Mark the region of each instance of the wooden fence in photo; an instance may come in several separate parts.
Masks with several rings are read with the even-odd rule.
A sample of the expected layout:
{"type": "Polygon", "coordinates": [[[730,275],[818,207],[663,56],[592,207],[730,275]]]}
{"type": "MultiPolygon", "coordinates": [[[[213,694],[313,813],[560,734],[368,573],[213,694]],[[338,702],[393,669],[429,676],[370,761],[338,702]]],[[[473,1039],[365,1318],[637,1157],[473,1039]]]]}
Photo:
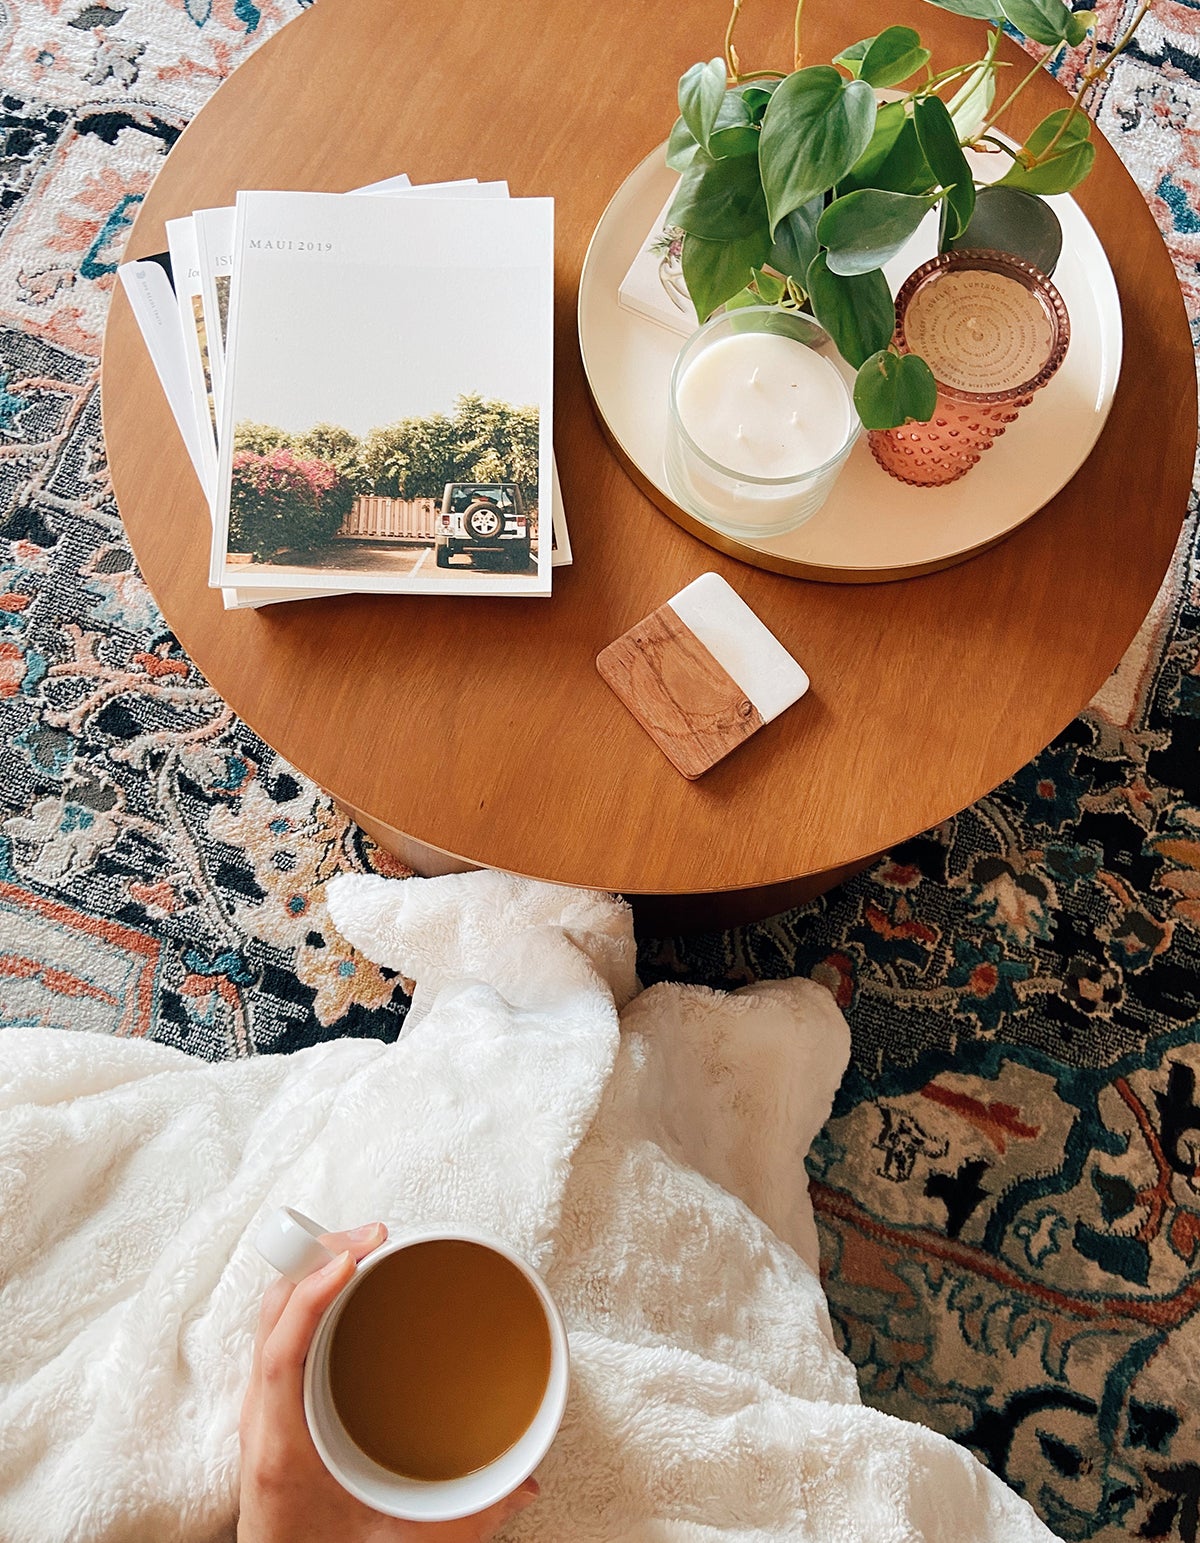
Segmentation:
{"type": "Polygon", "coordinates": [[[415,541],[431,541],[435,533],[434,520],[439,507],[437,500],[422,498],[409,500],[363,495],[356,498],[351,510],[338,532],[339,537],[355,539],[389,539],[415,541]]]}

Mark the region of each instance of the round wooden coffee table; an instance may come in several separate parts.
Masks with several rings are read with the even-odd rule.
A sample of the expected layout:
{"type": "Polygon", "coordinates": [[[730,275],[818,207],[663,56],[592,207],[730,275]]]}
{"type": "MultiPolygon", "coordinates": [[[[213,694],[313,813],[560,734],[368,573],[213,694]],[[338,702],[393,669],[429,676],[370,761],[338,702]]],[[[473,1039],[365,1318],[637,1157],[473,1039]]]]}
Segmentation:
{"type": "MultiPolygon", "coordinates": [[[[721,47],[726,0],[642,0],[586,9],[569,0],[500,11],[488,0],[431,8],[411,0],[322,0],[241,66],[183,134],[146,200],[129,242],[131,258],[164,248],[164,219],[230,201],[239,187],[347,189],[405,170],[416,180],[508,178],[513,194],[554,195],[557,211],[555,440],[576,565],[556,572],[550,601],[354,596],[228,614],[206,582],[209,517],[121,291],[115,294],[102,361],[104,422],[117,500],[142,571],[180,642],[218,691],[264,739],[349,809],[373,835],[426,870],[466,863],[677,902],[648,925],[716,925],[781,909],[970,803],[1023,765],[1088,702],[1134,636],[1168,567],[1190,485],[1197,426],[1193,358],[1178,282],[1144,199],[1102,139],[1094,173],[1077,195],[1109,253],[1122,299],[1126,354],[1115,405],[1096,451],[1064,492],[1005,542],[955,569],[886,585],[816,585],[746,566],[705,546],[659,513],[616,463],[589,405],[576,344],[575,297],[585,246],[612,192],[670,127],[677,74],[721,47]],[[679,777],[595,673],[594,656],[610,641],[706,569],[722,572],[803,664],[814,682],[810,695],[696,784],[679,777]]],[[[866,36],[901,18],[918,27],[940,62],[975,57],[981,26],[931,7],[860,0],[851,28],[866,36]]],[[[742,21],[741,55],[768,61],[789,57],[790,8],[763,3],[742,21]]],[[[806,10],[806,58],[817,62],[850,40],[844,8],[822,0],[806,10]]],[[[1064,100],[1044,79],[1020,98],[1018,132],[1064,100]]]]}

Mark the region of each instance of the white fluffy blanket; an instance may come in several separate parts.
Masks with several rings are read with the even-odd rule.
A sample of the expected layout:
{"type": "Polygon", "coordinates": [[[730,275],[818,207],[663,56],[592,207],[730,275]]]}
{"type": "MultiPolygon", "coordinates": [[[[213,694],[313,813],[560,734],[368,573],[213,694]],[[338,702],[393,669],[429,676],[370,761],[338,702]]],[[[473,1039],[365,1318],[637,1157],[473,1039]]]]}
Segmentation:
{"type": "Polygon", "coordinates": [[[848,1029],[828,994],[807,980],[756,985],[730,995],[671,985],[637,994],[629,913],[610,898],[483,873],[426,881],[344,877],[329,887],[334,922],[368,956],[418,980],[415,1007],[397,1044],[342,1040],[287,1057],[208,1065],[161,1046],[52,1030],[12,1028],[0,1035],[0,1539],[12,1543],[229,1539],[237,1500],[237,1422],[258,1302],[270,1273],[250,1244],[266,1208],[288,1201],[335,1227],[377,1218],[473,1223],[499,1233],[545,1272],[572,1330],[573,1388],[565,1426],[541,1473],[543,1498],[514,1525],[510,1537],[556,1543],[790,1539],[825,1543],[1050,1539],[1030,1509],[964,1451],[929,1431],[862,1407],[850,1365],[832,1344],[802,1163],[847,1061],[848,1029]]]}

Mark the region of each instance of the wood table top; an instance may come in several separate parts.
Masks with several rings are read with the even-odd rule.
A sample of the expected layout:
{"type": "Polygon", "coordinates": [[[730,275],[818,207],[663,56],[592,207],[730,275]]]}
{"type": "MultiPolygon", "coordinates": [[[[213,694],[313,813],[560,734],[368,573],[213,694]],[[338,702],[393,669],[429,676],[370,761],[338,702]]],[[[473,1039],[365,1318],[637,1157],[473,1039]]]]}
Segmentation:
{"type": "MultiPolygon", "coordinates": [[[[229,613],[205,582],[210,529],[206,507],[121,290],[115,292],[102,361],[104,426],[117,501],[142,571],[178,640],[219,693],[275,749],[340,800],[428,845],[478,864],[629,893],[695,893],[775,884],[853,863],[947,818],[1017,771],[1088,703],[1135,635],[1168,566],[1186,506],[1197,438],[1194,360],[1178,281],[1145,200],[1100,134],[1095,172],[1075,195],[1105,243],[1121,295],[1126,353],[1115,403],[1096,452],[1055,500],[998,547],[947,571],[885,585],[824,585],[773,575],[711,550],[659,513],[618,466],[590,407],[579,356],[574,305],[584,250],[607,201],[633,166],[667,135],[680,71],[721,50],[726,0],[643,0],[590,8],[565,0],[507,9],[485,0],[431,7],[414,0],[322,0],[244,62],[185,131],[146,199],[129,241],[130,258],[165,248],[163,221],[258,187],[343,191],[406,170],[415,181],[507,178],[513,194],[556,198],[555,444],[576,562],[556,572],[550,601],[353,595],[229,613]],[[811,693],[696,783],[680,777],[596,673],[596,653],[702,572],[722,573],[810,673],[811,693]]],[[[804,13],[807,63],[899,19],[918,27],[940,68],[978,55],[982,25],[911,1],[860,0],[852,9],[817,0],[804,13]]],[[[789,61],[792,6],[755,0],[739,26],[744,61],[789,61]]],[[[1024,93],[1006,126],[1019,133],[1066,99],[1043,77],[1024,93]]]]}

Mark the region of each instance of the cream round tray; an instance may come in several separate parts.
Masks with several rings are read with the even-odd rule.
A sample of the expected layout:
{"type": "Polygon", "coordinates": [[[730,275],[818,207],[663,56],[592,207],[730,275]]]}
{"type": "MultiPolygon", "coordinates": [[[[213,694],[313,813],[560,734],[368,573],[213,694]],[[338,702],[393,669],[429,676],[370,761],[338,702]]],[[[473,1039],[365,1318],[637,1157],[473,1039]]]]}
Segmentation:
{"type": "MultiPolygon", "coordinates": [[[[579,335],[585,373],[602,424],[631,476],[661,510],[707,543],[758,567],[825,582],[880,582],[949,567],[997,543],[1043,507],[1080,469],[1100,435],[1114,396],[1121,362],[1122,328],[1117,287],[1100,241],[1075,201],[1067,195],[1049,198],[1063,226],[1063,252],[1054,277],[1071,317],[1071,340],[1066,359],[1056,376],[965,477],[943,488],[914,489],[891,478],[875,464],[864,435],[852,453],[826,505],[796,532],[751,543],[717,533],[677,506],[667,487],[663,457],[670,371],[683,337],[617,304],[618,287],[676,181],[660,146],[635,169],[615,194],[596,228],[583,265],[578,304],[579,335]]],[[[909,273],[936,252],[936,213],[885,271],[894,293],[909,273]]],[[[978,179],[1001,173],[1000,156],[971,156],[978,179]]]]}

